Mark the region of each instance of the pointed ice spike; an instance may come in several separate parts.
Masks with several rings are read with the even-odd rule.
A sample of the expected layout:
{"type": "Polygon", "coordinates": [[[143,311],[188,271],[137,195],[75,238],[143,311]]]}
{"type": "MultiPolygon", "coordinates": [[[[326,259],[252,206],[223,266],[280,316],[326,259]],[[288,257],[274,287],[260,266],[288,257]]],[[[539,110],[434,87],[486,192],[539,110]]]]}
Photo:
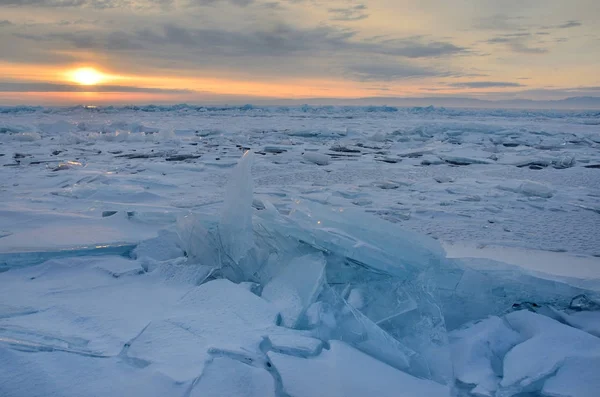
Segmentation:
{"type": "Polygon", "coordinates": [[[253,246],[252,208],[253,194],[253,183],[251,171],[253,156],[251,151],[247,150],[233,171],[226,188],[225,193],[224,205],[221,214],[219,225],[219,234],[224,254],[232,261],[238,264],[246,255],[253,246]]]}

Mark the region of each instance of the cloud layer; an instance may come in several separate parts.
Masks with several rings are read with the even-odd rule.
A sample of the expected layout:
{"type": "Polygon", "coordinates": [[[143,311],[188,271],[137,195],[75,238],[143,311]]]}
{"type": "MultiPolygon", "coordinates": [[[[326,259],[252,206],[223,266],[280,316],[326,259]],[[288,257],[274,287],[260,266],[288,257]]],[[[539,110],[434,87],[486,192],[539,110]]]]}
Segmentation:
{"type": "MultiPolygon", "coordinates": [[[[0,86],[4,92],[21,90],[60,91],[79,90],[61,81],[44,81],[39,77],[18,73],[19,65],[43,69],[93,65],[125,76],[159,76],[163,78],[215,79],[283,86],[307,81],[317,86],[330,83],[338,92],[367,93],[373,90],[394,94],[428,92],[469,94],[519,92],[600,86],[600,78],[591,71],[600,69],[600,34],[594,24],[600,17],[600,11],[592,0],[576,0],[569,5],[561,0],[496,1],[484,0],[472,7],[472,1],[363,0],[0,0],[0,47],[2,51],[0,86]]],[[[149,86],[106,86],[97,90],[117,89],[123,92],[180,93],[179,88],[158,90],[149,86]]],[[[194,92],[203,89],[193,85],[194,92]]]]}

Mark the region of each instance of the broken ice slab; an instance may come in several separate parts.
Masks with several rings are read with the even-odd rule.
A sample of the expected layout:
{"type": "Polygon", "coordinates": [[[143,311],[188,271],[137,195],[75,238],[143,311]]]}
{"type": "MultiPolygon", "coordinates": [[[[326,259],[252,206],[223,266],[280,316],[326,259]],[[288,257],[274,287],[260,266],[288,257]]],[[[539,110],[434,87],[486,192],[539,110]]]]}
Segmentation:
{"type": "Polygon", "coordinates": [[[136,246],[135,244],[116,244],[112,245],[108,244],[88,247],[83,247],[50,251],[32,252],[22,252],[0,253],[0,272],[13,268],[37,265],[52,259],[56,259],[72,257],[97,256],[116,255],[125,257],[129,257],[131,253],[136,246]]]}
{"type": "Polygon", "coordinates": [[[300,357],[306,357],[315,356],[321,353],[324,344],[321,340],[299,334],[300,333],[272,333],[267,337],[268,343],[267,347],[269,351],[300,357]]]}
{"type": "Polygon", "coordinates": [[[304,160],[305,160],[311,163],[322,166],[327,165],[330,163],[330,157],[324,154],[316,152],[306,152],[303,156],[304,160]]]}
{"type": "Polygon", "coordinates": [[[5,346],[12,349],[27,352],[63,352],[85,356],[101,358],[110,357],[100,352],[96,352],[87,348],[88,341],[80,338],[66,337],[58,337],[41,333],[32,332],[20,329],[0,328],[0,347],[5,346]]]}
{"type": "Polygon", "coordinates": [[[294,259],[288,264],[270,281],[265,285],[261,295],[263,298],[272,303],[280,310],[282,317],[282,324],[287,327],[293,328],[297,325],[300,318],[309,306],[313,303],[320,292],[325,282],[325,259],[321,253],[315,253],[315,254],[302,256],[294,259]]]}
{"type": "Polygon", "coordinates": [[[450,333],[451,347],[455,379],[466,385],[471,385],[473,394],[484,396],[492,396],[498,389],[502,373],[502,359],[511,348],[521,341],[521,336],[507,325],[500,317],[492,316],[462,329],[456,330],[450,333]]]}
{"type": "Polygon", "coordinates": [[[227,357],[216,357],[206,367],[199,379],[194,385],[189,396],[192,397],[218,397],[231,396],[260,397],[274,397],[276,396],[274,379],[269,372],[264,369],[258,368],[227,357]]]}
{"type": "Polygon", "coordinates": [[[177,227],[176,231],[179,237],[181,247],[192,262],[199,262],[204,265],[212,267],[217,267],[221,265],[220,254],[220,249],[218,236],[213,231],[209,231],[210,226],[206,222],[202,222],[204,217],[198,214],[190,213],[177,219],[177,227]]]}
{"type": "Polygon", "coordinates": [[[135,248],[132,253],[132,257],[137,258],[141,258],[145,257],[157,261],[163,261],[182,257],[186,254],[181,247],[180,239],[177,233],[162,230],[159,233],[158,237],[142,241],[135,248]]]}
{"type": "Polygon", "coordinates": [[[444,260],[444,252],[440,245],[433,239],[404,230],[395,225],[365,213],[360,209],[319,205],[306,200],[302,201],[298,200],[288,216],[275,216],[269,211],[260,211],[257,215],[256,220],[259,227],[306,244],[325,253],[347,258],[360,265],[404,279],[412,279],[415,275],[428,268],[442,264],[444,260]]]}
{"type": "Polygon", "coordinates": [[[504,182],[496,187],[501,190],[508,191],[521,194],[525,196],[532,197],[550,198],[555,194],[554,190],[550,187],[542,183],[531,181],[526,180],[524,181],[512,181],[504,182]]]}
{"type": "Polygon", "coordinates": [[[451,332],[454,372],[460,387],[472,395],[504,397],[519,395],[531,395],[583,397],[591,397],[597,394],[598,386],[597,375],[600,370],[600,339],[548,317],[525,310],[520,310],[501,317],[493,316],[451,332]]]}
{"type": "Polygon", "coordinates": [[[247,357],[249,361],[256,361],[261,355],[260,344],[270,331],[276,332],[279,315],[275,307],[268,302],[255,295],[243,287],[224,279],[218,279],[203,284],[188,291],[170,310],[168,318],[150,323],[132,343],[126,356],[146,363],[154,369],[180,382],[191,380],[199,376],[212,356],[247,357]]]}
{"type": "Polygon", "coordinates": [[[558,370],[555,376],[546,381],[541,391],[542,395],[553,396],[593,397],[596,397],[600,387],[600,376],[598,376],[600,369],[600,357],[594,358],[567,358],[564,363],[558,370]]]}
{"type": "Polygon", "coordinates": [[[598,374],[600,370],[600,339],[580,330],[567,326],[547,317],[527,311],[512,312],[505,316],[506,323],[521,335],[523,342],[512,348],[505,356],[503,362],[503,375],[498,396],[510,396],[525,392],[539,392],[542,387],[546,388],[545,383],[554,379],[548,387],[552,389],[560,387],[572,389],[570,396],[592,395],[587,387],[597,382],[598,374]],[[561,371],[574,372],[573,364],[576,368],[582,366],[592,370],[580,372],[576,380],[562,376],[561,371]]]}
{"type": "Polygon", "coordinates": [[[596,290],[586,290],[578,287],[579,281],[561,277],[550,277],[527,271],[520,267],[482,258],[463,258],[455,261],[455,267],[438,272],[431,272],[431,278],[436,286],[436,293],[442,305],[446,325],[451,331],[465,323],[483,318],[490,315],[501,315],[509,311],[514,304],[524,302],[532,302],[550,305],[560,309],[567,309],[574,296],[585,294],[592,299],[600,299],[600,292],[596,290]]]}
{"type": "Polygon", "coordinates": [[[421,378],[432,379],[444,384],[449,382],[452,377],[449,349],[446,342],[444,322],[440,312],[436,313],[428,312],[431,301],[419,302],[420,295],[416,292],[413,297],[406,292],[401,296],[394,290],[383,292],[386,287],[394,287],[390,283],[378,285],[376,281],[365,280],[359,283],[357,279],[354,283],[330,284],[319,297],[317,303],[310,308],[307,314],[310,322],[306,325],[318,337],[325,340],[334,339],[343,341],[387,364],[421,378]],[[366,294],[355,292],[362,289],[366,294]],[[347,294],[351,291],[345,300],[343,294],[347,294]],[[378,305],[382,306],[382,310],[377,310],[378,305]],[[378,324],[372,319],[379,320],[378,324]]]}
{"type": "Polygon", "coordinates": [[[180,396],[184,394],[187,385],[178,384],[167,378],[149,370],[124,363],[120,358],[97,358],[59,351],[31,353],[6,348],[0,345],[0,393],[4,397],[35,396],[54,396],[69,397],[92,396],[96,397],[105,396],[180,396]]]}
{"type": "Polygon", "coordinates": [[[310,358],[302,358],[271,352],[267,354],[281,377],[284,393],[298,397],[330,396],[351,397],[375,396],[382,397],[391,396],[419,397],[423,396],[434,397],[450,397],[450,389],[431,381],[415,378],[368,356],[340,341],[332,341],[329,350],[323,350],[320,355],[310,358]]]}
{"type": "MultiPolygon", "coordinates": [[[[325,207],[311,203],[298,204],[288,216],[281,216],[273,210],[261,211],[256,217],[258,228],[268,231],[259,235],[257,245],[269,243],[280,249],[276,255],[283,258],[286,250],[299,250],[292,243],[296,241],[311,249],[323,252],[327,260],[327,287],[318,298],[316,306],[312,307],[305,322],[297,323],[301,327],[312,328],[321,339],[340,339],[395,367],[408,370],[411,374],[447,383],[451,377],[444,319],[435,298],[427,289],[431,280],[421,280],[419,276],[432,267],[441,272],[446,266],[441,248],[435,241],[412,234],[363,212],[350,209],[325,207]]],[[[287,262],[281,259],[275,262],[282,266],[287,262]]]]}
{"type": "Polygon", "coordinates": [[[137,222],[127,218],[126,213],[119,213],[110,217],[101,218],[98,214],[89,215],[65,214],[42,211],[9,209],[1,212],[1,216],[5,218],[10,224],[10,234],[0,239],[0,255],[4,255],[3,260],[8,259],[27,264],[39,263],[47,258],[47,253],[61,253],[59,257],[103,254],[122,254],[140,241],[146,239],[156,237],[158,230],[163,229],[163,225],[137,222]],[[34,259],[37,253],[41,253],[42,260],[34,259]],[[24,254],[16,257],[4,256],[10,254],[24,254]]]}

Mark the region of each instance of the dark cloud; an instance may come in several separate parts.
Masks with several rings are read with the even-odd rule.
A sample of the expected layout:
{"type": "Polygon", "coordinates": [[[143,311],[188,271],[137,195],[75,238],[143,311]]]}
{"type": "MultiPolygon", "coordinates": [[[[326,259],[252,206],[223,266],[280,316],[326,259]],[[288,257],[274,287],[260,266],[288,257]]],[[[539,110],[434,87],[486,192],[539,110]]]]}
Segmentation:
{"type": "Polygon", "coordinates": [[[360,54],[374,54],[408,58],[432,58],[458,54],[466,51],[466,48],[459,47],[449,42],[431,41],[420,37],[364,41],[356,39],[357,31],[326,26],[311,28],[300,28],[289,25],[279,24],[267,28],[261,27],[256,30],[238,31],[204,28],[187,28],[173,24],[167,24],[155,30],[145,29],[130,33],[122,31],[101,34],[97,32],[85,31],[76,31],[38,35],[17,33],[15,36],[37,41],[53,41],[65,43],[79,49],[115,50],[151,48],[156,50],[172,48],[185,48],[209,56],[254,57],[267,56],[280,57],[297,55],[320,56],[349,53],[360,54]]]}
{"type": "Polygon", "coordinates": [[[0,92],[123,92],[156,93],[178,94],[187,93],[195,92],[190,90],[183,90],[165,89],[142,87],[104,85],[88,86],[63,84],[41,83],[2,82],[1,82],[0,83],[0,92]]]}
{"type": "MultiPolygon", "coordinates": [[[[73,11],[73,21],[84,14],[100,18],[100,23],[63,23],[65,15],[53,22],[21,27],[0,38],[2,44],[9,42],[11,47],[3,54],[13,62],[30,59],[36,51],[40,53],[39,63],[45,63],[42,57],[50,52],[58,54],[93,54],[110,68],[128,73],[152,73],[168,75],[183,73],[189,76],[202,74],[246,78],[256,76],[276,78],[345,76],[358,81],[397,80],[419,76],[440,76],[448,74],[439,72],[433,64],[440,58],[469,53],[468,49],[454,44],[448,40],[437,40],[426,35],[391,39],[389,35],[365,39],[357,29],[323,24],[310,27],[302,27],[280,22],[279,13],[269,13],[263,0],[196,0],[195,5],[226,4],[230,7],[250,7],[241,11],[249,16],[239,24],[210,22],[210,13],[220,12],[220,8],[186,10],[192,15],[186,19],[171,14],[159,15],[154,13],[144,14],[143,20],[112,12],[91,14],[88,10],[73,11]],[[200,11],[208,17],[197,20],[200,11]],[[426,59],[430,65],[426,68],[421,65],[426,59]]],[[[46,5],[97,6],[131,6],[135,4],[170,4],[174,1],[100,0],[0,0],[6,2],[46,5]]],[[[367,6],[361,4],[342,9],[332,9],[331,15],[343,15],[348,10],[354,13],[367,13],[367,6]]],[[[176,4],[184,4],[189,0],[180,0],[176,4]]]]}
{"type": "Polygon", "coordinates": [[[21,7],[35,7],[58,8],[69,8],[82,7],[98,9],[125,8],[143,9],[154,8],[166,8],[170,7],[174,4],[174,0],[145,0],[141,1],[131,0],[0,0],[0,6],[21,7]]]}
{"type": "Polygon", "coordinates": [[[114,1],[108,0],[0,0],[0,6],[27,7],[75,7],[88,6],[96,8],[109,8],[114,7],[114,1]]]}
{"type": "Polygon", "coordinates": [[[5,27],[13,25],[13,23],[7,20],[0,20],[0,27],[5,27]]]}
{"type": "Polygon", "coordinates": [[[225,2],[238,6],[242,7],[246,7],[250,5],[255,3],[255,0],[191,0],[188,5],[209,6],[213,6],[219,3],[225,3],[225,2]]]}
{"type": "Polygon", "coordinates": [[[337,21],[355,21],[365,19],[369,17],[369,14],[365,11],[367,10],[367,6],[363,4],[342,8],[331,8],[327,10],[331,15],[330,20],[337,21]]]}
{"type": "Polygon", "coordinates": [[[283,7],[280,2],[275,1],[270,2],[262,3],[262,7],[269,9],[282,9],[283,7]]]}
{"type": "Polygon", "coordinates": [[[580,21],[576,21],[572,20],[557,26],[556,27],[560,29],[564,29],[582,26],[582,24],[580,21]]]}
{"type": "Polygon", "coordinates": [[[379,42],[374,42],[373,45],[379,48],[379,52],[386,54],[410,58],[418,58],[439,57],[452,55],[456,55],[467,52],[466,48],[457,46],[449,42],[433,41],[428,41],[422,38],[418,37],[416,38],[394,39],[390,39],[379,42]]]}
{"type": "Polygon", "coordinates": [[[508,16],[504,14],[496,14],[491,16],[478,19],[473,26],[477,29],[486,30],[517,30],[523,27],[522,25],[523,17],[518,17],[508,16]]]}
{"type": "Polygon", "coordinates": [[[541,47],[532,47],[521,41],[516,40],[508,43],[510,48],[513,52],[525,54],[544,54],[549,52],[549,50],[545,48],[541,47]]]}
{"type": "Polygon", "coordinates": [[[523,87],[524,85],[519,83],[511,82],[486,81],[485,81],[476,81],[472,82],[466,82],[452,83],[447,85],[457,88],[502,88],[519,87],[523,87]]]}
{"type": "Polygon", "coordinates": [[[540,27],[540,29],[552,30],[557,29],[567,29],[577,27],[579,27],[583,25],[580,21],[572,20],[571,20],[562,24],[545,26],[540,27]]]}
{"type": "Polygon", "coordinates": [[[528,33],[515,33],[513,34],[507,34],[493,37],[485,41],[489,44],[505,44],[509,50],[516,53],[527,54],[543,54],[550,51],[546,48],[535,46],[536,42],[539,46],[539,41],[532,40],[532,35],[528,33]]]}
{"type": "Polygon", "coordinates": [[[346,76],[354,80],[365,81],[387,81],[400,80],[423,77],[441,76],[445,73],[443,73],[431,68],[413,66],[381,60],[376,60],[369,62],[365,62],[353,64],[346,64],[346,76]]]}
{"type": "MultiPolygon", "coordinates": [[[[497,95],[501,97],[505,95],[516,96],[523,98],[528,98],[536,100],[554,100],[566,98],[581,97],[600,97],[600,87],[586,86],[582,87],[556,88],[527,89],[518,91],[502,92],[488,92],[487,95],[497,95]]],[[[594,107],[598,107],[596,102],[594,107]]]]}
{"type": "Polygon", "coordinates": [[[530,23],[524,17],[514,17],[501,14],[497,14],[490,17],[481,18],[473,25],[477,29],[486,30],[507,31],[520,32],[528,36],[532,30],[542,30],[536,34],[541,35],[546,35],[551,34],[548,31],[573,28],[578,27],[583,25],[581,21],[575,20],[569,20],[564,23],[555,25],[544,25],[542,26],[530,23]]]}

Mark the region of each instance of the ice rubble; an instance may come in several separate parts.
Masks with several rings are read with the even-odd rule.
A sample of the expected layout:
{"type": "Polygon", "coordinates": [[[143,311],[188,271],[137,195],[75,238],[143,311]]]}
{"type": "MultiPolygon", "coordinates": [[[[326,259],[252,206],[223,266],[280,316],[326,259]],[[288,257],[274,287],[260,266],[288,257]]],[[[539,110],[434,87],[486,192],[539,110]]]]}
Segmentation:
{"type": "MultiPolygon", "coordinates": [[[[261,296],[275,305],[282,316],[281,325],[305,330],[322,341],[342,341],[380,361],[414,376],[444,384],[451,384],[455,378],[466,384],[474,384],[473,394],[489,395],[497,390],[500,378],[495,371],[498,363],[486,364],[490,356],[504,355],[509,348],[517,344],[520,332],[499,322],[478,332],[479,324],[468,328],[468,336],[461,339],[458,331],[453,337],[461,342],[449,343],[447,330],[490,315],[501,315],[520,302],[532,300],[550,303],[562,309],[567,308],[570,298],[582,291],[559,281],[544,280],[525,274],[516,268],[488,262],[478,267],[447,260],[441,247],[433,240],[403,231],[390,223],[366,216],[359,209],[328,207],[297,199],[295,206],[287,216],[281,215],[269,202],[263,202],[265,208],[254,213],[253,229],[232,230],[244,247],[252,246],[244,251],[246,255],[231,256],[231,248],[222,243],[215,254],[214,245],[206,246],[207,241],[215,241],[216,232],[210,230],[210,221],[198,221],[195,228],[202,228],[203,241],[195,242],[209,253],[195,256],[198,261],[223,270],[233,266],[237,271],[233,273],[236,278],[256,282],[263,286],[261,296]]],[[[237,204],[228,203],[226,207],[247,226],[247,214],[239,210],[252,204],[252,190],[247,188],[252,175],[244,157],[233,174],[239,188],[234,194],[237,204]]],[[[522,389],[503,387],[501,393],[517,393],[522,389]]],[[[287,357],[280,361],[287,365],[299,359],[287,357]]],[[[226,226],[221,222],[216,226],[221,237],[226,226]]]]}
{"type": "Polygon", "coordinates": [[[465,328],[451,332],[452,347],[456,378],[465,385],[472,388],[471,393],[480,396],[511,396],[523,393],[534,393],[545,396],[591,396],[596,394],[598,389],[598,373],[600,373],[600,339],[588,333],[561,323],[549,317],[525,310],[520,310],[506,315],[501,318],[493,316],[465,328]]]}
{"type": "Polygon", "coordinates": [[[15,396],[22,390],[36,396],[68,389],[65,395],[130,395],[134,389],[148,395],[365,396],[430,396],[469,395],[507,397],[527,392],[547,396],[592,396],[600,369],[599,313],[593,302],[599,296],[558,281],[540,279],[521,270],[491,262],[473,264],[448,260],[437,241],[408,232],[355,208],[324,206],[300,199],[286,216],[266,200],[254,211],[250,152],[245,155],[232,174],[221,216],[191,213],[177,220],[177,234],[166,232],[137,246],[132,260],[121,257],[68,258],[3,273],[0,300],[9,306],[0,306],[0,367],[11,369],[0,373],[0,395],[15,396]],[[91,374],[96,373],[119,382],[99,384],[91,374]],[[21,382],[31,372],[32,383],[21,382]]]}

